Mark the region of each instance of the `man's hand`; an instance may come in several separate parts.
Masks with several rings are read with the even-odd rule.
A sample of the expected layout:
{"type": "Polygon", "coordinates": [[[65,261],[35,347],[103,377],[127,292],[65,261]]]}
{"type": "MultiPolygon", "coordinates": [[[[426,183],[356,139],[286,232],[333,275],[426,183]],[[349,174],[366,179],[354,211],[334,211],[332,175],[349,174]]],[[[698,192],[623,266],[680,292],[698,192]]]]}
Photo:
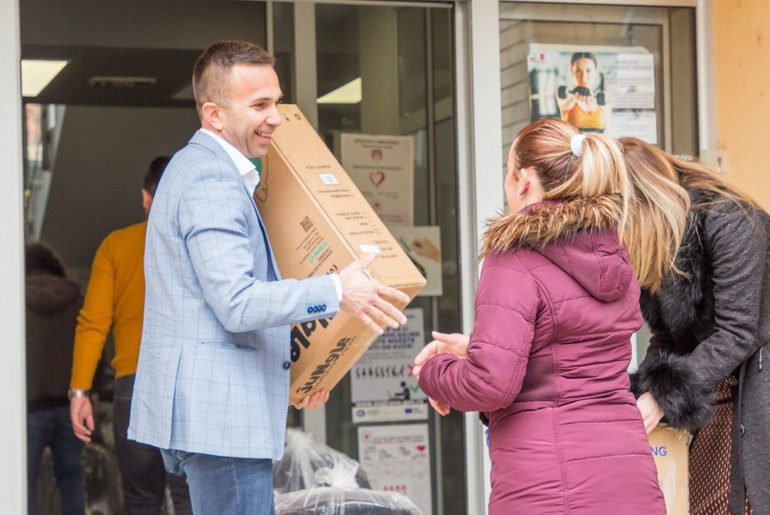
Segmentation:
{"type": "Polygon", "coordinates": [[[637,399],[637,406],[641,413],[644,423],[645,429],[648,435],[658,424],[664,415],[662,410],[652,394],[650,392],[646,392],[637,399]]]}
{"type": "Polygon", "coordinates": [[[315,392],[310,395],[305,397],[298,403],[293,405],[297,409],[308,409],[313,410],[318,408],[328,401],[329,397],[329,391],[321,389],[315,392]]]}
{"type": "Polygon", "coordinates": [[[82,397],[73,397],[70,401],[70,416],[74,434],[79,439],[86,443],[90,443],[92,434],[94,430],[93,406],[89,398],[86,396],[82,397]]]}
{"type": "Polygon", "coordinates": [[[467,350],[469,343],[469,336],[458,333],[449,334],[432,331],[432,336],[434,340],[424,347],[415,358],[415,365],[412,369],[411,374],[418,377],[423,364],[430,358],[438,354],[451,353],[461,358],[467,357],[467,350]]]}
{"type": "Polygon", "coordinates": [[[368,254],[344,268],[339,274],[342,291],[341,309],[350,313],[363,321],[368,328],[381,335],[384,331],[379,324],[395,328],[406,323],[407,319],[398,309],[386,300],[386,299],[406,305],[409,301],[409,297],[397,289],[383,285],[371,278],[365,268],[375,259],[375,254],[368,254]]]}

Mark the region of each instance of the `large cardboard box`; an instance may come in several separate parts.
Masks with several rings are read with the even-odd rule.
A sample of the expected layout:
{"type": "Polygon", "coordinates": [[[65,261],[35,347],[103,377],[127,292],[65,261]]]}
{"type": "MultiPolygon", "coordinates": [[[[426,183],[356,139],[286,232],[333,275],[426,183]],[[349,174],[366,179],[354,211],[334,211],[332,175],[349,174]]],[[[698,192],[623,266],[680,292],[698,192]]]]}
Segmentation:
{"type": "Polygon", "coordinates": [[[675,429],[666,425],[659,425],[648,435],[651,451],[656,464],[659,483],[664,495],[668,515],[687,515],[689,511],[689,474],[688,470],[689,454],[689,445],[692,437],[688,431],[675,429]]]}
{"type": "MultiPolygon", "coordinates": [[[[425,279],[378,217],[309,122],[296,106],[284,104],[278,106],[284,121],[274,135],[272,145],[263,163],[260,186],[255,193],[255,201],[262,216],[282,277],[299,279],[337,272],[365,253],[374,251],[379,255],[369,268],[373,277],[384,284],[401,290],[412,299],[425,285],[425,279]]],[[[343,311],[334,317],[295,325],[291,331],[291,379],[290,400],[295,403],[320,388],[331,390],[374,341],[377,335],[356,318],[343,311]]],[[[396,305],[401,310],[406,306],[396,305]]]]}

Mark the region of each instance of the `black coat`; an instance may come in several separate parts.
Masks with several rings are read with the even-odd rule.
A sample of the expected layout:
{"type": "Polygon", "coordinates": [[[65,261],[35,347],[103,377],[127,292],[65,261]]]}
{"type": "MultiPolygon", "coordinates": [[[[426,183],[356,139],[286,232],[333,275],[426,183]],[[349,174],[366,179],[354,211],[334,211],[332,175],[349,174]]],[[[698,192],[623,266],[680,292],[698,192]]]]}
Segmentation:
{"type": "Polygon", "coordinates": [[[653,296],[643,291],[641,302],[643,314],[652,331],[650,348],[633,382],[638,393],[651,391],[671,425],[695,431],[710,419],[714,387],[727,377],[735,385],[730,505],[730,511],[742,513],[744,481],[755,513],[759,515],[770,514],[770,367],[770,256],[770,218],[767,213],[728,201],[713,202],[713,198],[701,192],[690,192],[694,207],[689,214],[686,233],[677,260],[677,265],[687,276],[670,274],[653,296]]]}
{"type": "Polygon", "coordinates": [[[26,276],[26,354],[27,404],[29,410],[68,406],[67,392],[71,375],[74,338],[78,312],[82,305],[82,298],[77,284],[64,278],[48,273],[33,273],[26,276]]]}

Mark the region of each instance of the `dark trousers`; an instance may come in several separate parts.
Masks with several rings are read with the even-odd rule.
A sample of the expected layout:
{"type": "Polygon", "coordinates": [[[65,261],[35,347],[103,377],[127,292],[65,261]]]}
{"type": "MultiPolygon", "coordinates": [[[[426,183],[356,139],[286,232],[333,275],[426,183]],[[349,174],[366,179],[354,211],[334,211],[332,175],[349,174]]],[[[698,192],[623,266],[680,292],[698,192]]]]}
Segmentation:
{"type": "Polygon", "coordinates": [[[129,423],[131,401],[135,376],[130,374],[116,379],[114,393],[114,426],[116,451],[121,475],[124,494],[124,515],[156,515],[161,513],[161,507],[165,499],[165,487],[168,481],[176,515],[189,515],[193,513],[186,481],[182,477],[167,473],[159,449],[130,440],[126,436],[129,423]]]}
{"type": "Polygon", "coordinates": [[[84,495],[80,462],[80,456],[84,443],[74,436],[69,413],[69,406],[36,410],[28,412],[27,421],[28,482],[28,514],[37,515],[37,487],[42,455],[46,447],[51,448],[55,479],[61,495],[62,511],[63,515],[82,515],[84,511],[84,495]]]}

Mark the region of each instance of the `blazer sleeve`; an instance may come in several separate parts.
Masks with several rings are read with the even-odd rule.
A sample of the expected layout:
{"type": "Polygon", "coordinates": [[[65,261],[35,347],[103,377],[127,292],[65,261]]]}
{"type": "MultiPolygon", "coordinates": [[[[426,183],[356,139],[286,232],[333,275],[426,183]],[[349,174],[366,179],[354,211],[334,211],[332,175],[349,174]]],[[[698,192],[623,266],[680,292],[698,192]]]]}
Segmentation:
{"type": "Polygon", "coordinates": [[[479,282],[476,300],[474,329],[470,339],[467,357],[463,359],[447,353],[430,358],[423,366],[419,378],[419,385],[428,396],[448,404],[457,410],[490,412],[510,406],[521,389],[534,336],[535,320],[539,302],[539,293],[534,280],[529,273],[498,265],[499,258],[490,255],[485,261],[479,282]]]}
{"type": "Polygon", "coordinates": [[[211,166],[201,166],[196,180],[191,180],[181,194],[179,210],[180,231],[205,300],[217,318],[228,331],[236,333],[279,326],[333,316],[340,308],[334,281],[328,275],[301,280],[260,281],[255,276],[255,259],[269,260],[271,255],[265,238],[259,238],[256,256],[252,239],[249,233],[249,223],[256,223],[254,210],[240,177],[230,179],[211,166]]]}

